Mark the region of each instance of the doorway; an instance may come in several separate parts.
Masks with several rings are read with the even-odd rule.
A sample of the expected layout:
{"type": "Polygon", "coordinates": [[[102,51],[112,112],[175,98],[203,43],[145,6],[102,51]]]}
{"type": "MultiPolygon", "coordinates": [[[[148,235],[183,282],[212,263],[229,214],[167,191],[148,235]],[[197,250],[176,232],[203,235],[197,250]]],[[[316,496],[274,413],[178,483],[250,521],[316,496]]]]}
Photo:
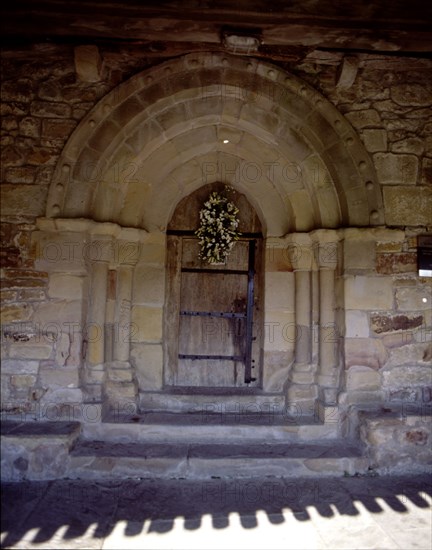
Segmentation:
{"type": "Polygon", "coordinates": [[[255,211],[244,195],[234,191],[230,198],[239,209],[239,230],[241,234],[223,265],[210,264],[199,258],[199,243],[195,233],[199,223],[199,212],[211,192],[223,189],[223,184],[213,184],[202,187],[179,203],[171,219],[167,233],[167,301],[165,311],[164,337],[165,351],[165,385],[169,388],[198,389],[224,388],[232,392],[262,387],[263,260],[263,243],[261,225],[255,211]]]}

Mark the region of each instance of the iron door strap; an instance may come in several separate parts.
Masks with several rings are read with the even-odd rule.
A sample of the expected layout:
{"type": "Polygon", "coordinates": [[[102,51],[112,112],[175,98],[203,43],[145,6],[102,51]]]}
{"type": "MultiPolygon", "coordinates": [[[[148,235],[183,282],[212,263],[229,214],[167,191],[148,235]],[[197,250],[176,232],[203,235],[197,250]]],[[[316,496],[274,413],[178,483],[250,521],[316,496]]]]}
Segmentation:
{"type": "Polygon", "coordinates": [[[244,356],[228,355],[210,355],[188,354],[179,354],[179,359],[189,359],[194,361],[197,360],[222,360],[239,362],[244,360],[244,356]]]}
{"type": "Polygon", "coordinates": [[[252,239],[249,243],[248,274],[247,300],[246,315],[246,339],[245,362],[245,383],[249,383],[254,381],[257,379],[252,377],[252,352],[253,330],[253,316],[254,294],[255,259],[255,251],[256,241],[252,239]]]}
{"type": "Polygon", "coordinates": [[[247,314],[239,312],[221,312],[217,311],[217,312],[213,311],[207,312],[209,311],[195,311],[181,310],[180,313],[181,316],[201,316],[205,317],[228,318],[237,318],[242,319],[246,318],[247,314]]]}
{"type": "MultiPolygon", "coordinates": [[[[257,380],[252,375],[252,361],[253,324],[254,290],[255,268],[255,257],[256,241],[250,239],[248,253],[248,271],[231,271],[231,273],[238,273],[247,274],[247,292],[246,313],[236,312],[204,311],[180,310],[180,316],[188,316],[230,318],[246,319],[246,342],[244,355],[215,355],[183,354],[178,355],[179,359],[204,360],[214,360],[243,361],[245,368],[244,382],[248,384],[257,380]]],[[[186,268],[181,271],[205,272],[210,271],[214,273],[218,271],[214,270],[192,269],[186,268]]]]}

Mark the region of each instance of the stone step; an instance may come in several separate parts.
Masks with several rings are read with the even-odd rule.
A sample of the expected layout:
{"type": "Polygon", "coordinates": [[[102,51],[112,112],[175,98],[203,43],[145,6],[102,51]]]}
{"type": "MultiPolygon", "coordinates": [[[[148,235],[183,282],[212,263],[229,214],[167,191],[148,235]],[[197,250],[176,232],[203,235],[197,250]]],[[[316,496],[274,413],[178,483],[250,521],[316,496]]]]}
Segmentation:
{"type": "Polygon", "coordinates": [[[79,436],[81,432],[81,424],[78,422],[19,422],[6,420],[1,422],[1,433],[2,439],[10,444],[17,444],[24,445],[30,448],[36,447],[42,443],[47,443],[64,445],[68,448],[72,446],[74,442],[79,436]]]}
{"type": "Polygon", "coordinates": [[[80,435],[82,425],[78,422],[17,422],[7,420],[1,422],[1,479],[20,481],[24,479],[55,479],[64,477],[69,459],[69,452],[80,435]]]}
{"type": "MultiPolygon", "coordinates": [[[[285,395],[264,393],[257,390],[253,392],[249,391],[241,392],[239,388],[234,389],[224,388],[213,388],[206,392],[203,388],[187,389],[176,388],[170,391],[156,392],[139,392],[139,410],[144,411],[162,411],[167,410],[184,413],[210,411],[221,413],[235,412],[246,413],[256,413],[283,412],[286,405],[285,395]]],[[[302,414],[310,414],[311,411],[302,410],[302,414]]]]}
{"type": "Polygon", "coordinates": [[[177,478],[200,479],[275,476],[280,477],[350,475],[365,473],[368,468],[368,461],[363,455],[363,449],[354,442],[339,440],[302,444],[273,443],[269,444],[177,444],[148,442],[130,443],[118,443],[80,440],[69,455],[68,477],[76,479],[141,478],[177,478]]]}
{"type": "Polygon", "coordinates": [[[334,439],[338,434],[338,423],[321,423],[317,418],[310,416],[295,417],[283,414],[235,414],[153,412],[137,414],[116,414],[111,411],[102,422],[88,422],[83,424],[83,439],[130,443],[146,441],[150,442],[195,443],[218,443],[229,442],[230,444],[248,442],[289,442],[293,443],[298,442],[334,439]]]}

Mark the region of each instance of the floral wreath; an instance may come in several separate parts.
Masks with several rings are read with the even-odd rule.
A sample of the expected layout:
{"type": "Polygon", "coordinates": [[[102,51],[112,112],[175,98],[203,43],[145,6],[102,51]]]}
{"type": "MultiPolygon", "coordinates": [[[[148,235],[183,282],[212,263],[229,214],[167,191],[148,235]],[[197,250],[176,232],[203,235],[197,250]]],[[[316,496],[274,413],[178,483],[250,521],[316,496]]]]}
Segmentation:
{"type": "Polygon", "coordinates": [[[237,231],[239,224],[239,220],[237,217],[239,210],[225,195],[233,189],[227,186],[225,186],[225,193],[212,192],[200,212],[200,225],[195,234],[199,239],[200,250],[199,257],[210,264],[225,263],[226,260],[235,242],[240,237],[241,233],[237,231]]]}

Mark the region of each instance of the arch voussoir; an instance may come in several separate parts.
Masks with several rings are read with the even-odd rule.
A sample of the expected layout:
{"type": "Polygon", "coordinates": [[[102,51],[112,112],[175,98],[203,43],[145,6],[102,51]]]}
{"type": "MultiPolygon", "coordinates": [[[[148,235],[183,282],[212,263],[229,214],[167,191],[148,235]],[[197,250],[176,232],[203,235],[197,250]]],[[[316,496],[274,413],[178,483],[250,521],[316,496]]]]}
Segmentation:
{"type": "MultiPolygon", "coordinates": [[[[118,223],[138,223],[147,226],[145,217],[138,212],[125,215],[125,208],[142,208],[142,202],[134,199],[140,192],[140,181],[121,188],[122,201],[111,207],[102,204],[107,189],[113,187],[114,162],[120,170],[132,164],[141,177],[143,194],[146,186],[156,191],[146,194],[151,201],[157,192],[178,198],[179,181],[171,174],[181,174],[181,164],[197,163],[213,152],[223,151],[224,144],[237,163],[256,162],[262,172],[279,163],[282,167],[274,178],[268,178],[273,191],[263,196],[258,185],[244,186],[257,209],[266,217],[271,217],[271,202],[284,209],[286,220],[277,224],[262,220],[278,236],[288,229],[296,231],[352,225],[366,226],[384,223],[381,194],[372,163],[358,136],[349,123],[328,100],[307,84],[277,67],[261,61],[216,53],[199,53],[172,60],[139,74],[117,87],[98,103],[80,124],[65,147],[54,174],[49,194],[47,217],[83,217],[118,223]],[[315,158],[317,168],[322,174],[316,174],[313,165],[315,158]],[[298,167],[296,180],[293,164],[298,167]],[[261,151],[271,151],[267,158],[261,151]]],[[[157,200],[160,209],[156,214],[166,226],[172,206],[157,200]]],[[[152,204],[144,209],[151,212],[152,204]]],[[[243,183],[230,181],[240,187],[243,183]]]]}

